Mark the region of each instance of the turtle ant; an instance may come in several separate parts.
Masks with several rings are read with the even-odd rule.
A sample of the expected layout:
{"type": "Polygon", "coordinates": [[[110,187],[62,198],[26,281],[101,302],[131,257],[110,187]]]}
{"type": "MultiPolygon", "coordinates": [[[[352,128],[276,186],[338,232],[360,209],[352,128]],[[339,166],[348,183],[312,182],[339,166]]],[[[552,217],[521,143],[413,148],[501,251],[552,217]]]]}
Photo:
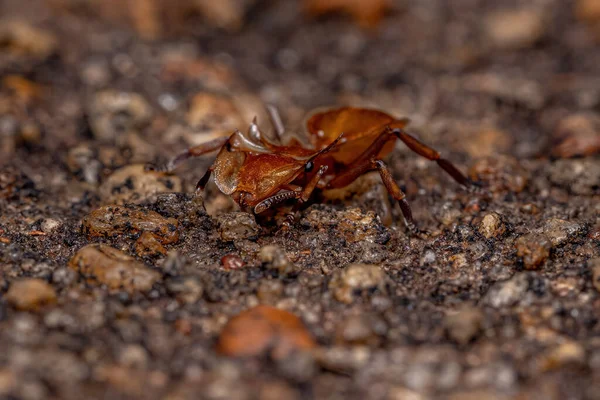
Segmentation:
{"type": "Polygon", "coordinates": [[[347,186],[360,176],[371,170],[377,170],[388,192],[399,204],[407,226],[411,232],[417,232],[410,207],[405,195],[394,180],[388,167],[382,158],[392,151],[398,138],[418,155],[435,162],[457,182],[467,188],[473,188],[473,183],[449,161],[441,157],[439,152],[419,141],[404,130],[409,119],[398,119],[378,110],[365,108],[345,107],[314,112],[306,121],[309,146],[293,136],[287,144],[283,144],[284,129],[279,114],[273,106],[267,106],[278,144],[274,142],[263,134],[254,119],[246,133],[236,130],[231,136],[216,139],[189,149],[172,159],[161,170],[171,172],[185,160],[219,150],[214,162],[197,184],[196,192],[203,191],[212,173],[220,191],[229,196],[244,210],[259,214],[287,200],[295,200],[294,211],[309,200],[314,190],[340,188],[347,186]]]}

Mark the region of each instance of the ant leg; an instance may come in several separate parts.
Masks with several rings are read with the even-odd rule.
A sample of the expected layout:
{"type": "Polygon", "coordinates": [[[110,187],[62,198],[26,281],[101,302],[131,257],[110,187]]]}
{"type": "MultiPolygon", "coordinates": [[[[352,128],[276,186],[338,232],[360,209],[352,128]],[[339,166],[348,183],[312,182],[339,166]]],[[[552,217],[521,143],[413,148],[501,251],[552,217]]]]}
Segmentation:
{"type": "Polygon", "coordinates": [[[361,156],[359,161],[351,166],[350,168],[339,175],[326,186],[326,188],[338,188],[343,187],[349,184],[361,175],[369,171],[376,169],[379,173],[384,184],[388,192],[399,204],[404,217],[405,223],[411,233],[417,233],[419,231],[415,224],[410,206],[405,197],[405,195],[394,180],[386,164],[382,161],[378,159],[367,159],[361,156]]]}
{"type": "Polygon", "coordinates": [[[274,106],[269,103],[266,107],[271,123],[274,129],[275,134],[279,142],[282,143],[282,138],[285,133],[285,129],[280,115],[278,109],[274,106]]]}
{"type": "Polygon", "coordinates": [[[157,167],[153,166],[147,166],[146,170],[153,170],[163,172],[171,172],[188,159],[201,156],[219,149],[229,140],[229,137],[222,137],[207,142],[194,147],[192,147],[179,154],[162,166],[157,167]]]}
{"type": "Polygon", "coordinates": [[[298,199],[299,203],[304,203],[308,201],[314,190],[325,173],[328,169],[328,165],[322,165],[314,176],[310,180],[302,190],[298,199]]]}
{"type": "Polygon", "coordinates": [[[448,160],[442,158],[439,152],[432,148],[424,144],[403,130],[395,127],[392,131],[406,146],[414,152],[432,161],[436,161],[439,166],[457,182],[465,187],[470,188],[473,186],[473,182],[464,175],[448,160]]]}
{"type": "Polygon", "coordinates": [[[283,231],[288,230],[291,226],[295,224],[296,220],[295,213],[300,210],[303,205],[309,200],[313,192],[318,185],[322,177],[328,169],[328,165],[322,165],[314,176],[310,180],[302,189],[299,193],[296,202],[290,211],[291,212],[286,213],[286,221],[283,222],[281,228],[283,231]]]}
{"type": "Polygon", "coordinates": [[[212,173],[213,169],[212,165],[202,177],[198,182],[195,189],[195,195],[198,196],[202,193],[203,193],[212,173]]]}
{"type": "Polygon", "coordinates": [[[417,233],[419,230],[414,222],[410,206],[406,199],[406,195],[402,191],[393,178],[386,164],[381,160],[377,159],[372,161],[372,163],[379,173],[386,189],[390,194],[399,204],[407,227],[411,233],[417,233]]]}

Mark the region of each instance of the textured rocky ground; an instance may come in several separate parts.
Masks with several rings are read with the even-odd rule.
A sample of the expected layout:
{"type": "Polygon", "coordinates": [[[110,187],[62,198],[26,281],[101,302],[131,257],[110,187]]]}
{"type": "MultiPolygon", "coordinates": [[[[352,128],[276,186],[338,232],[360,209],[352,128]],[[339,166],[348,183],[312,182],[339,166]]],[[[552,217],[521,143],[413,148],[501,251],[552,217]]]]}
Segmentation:
{"type": "Polygon", "coordinates": [[[394,1],[377,24],[382,0],[370,10],[362,10],[318,15],[327,1],[312,1],[312,15],[305,15],[296,1],[199,1],[180,9],[159,1],[100,2],[67,0],[0,1],[0,269],[0,398],[13,399],[361,399],[565,399],[600,398],[600,157],[600,2],[595,1],[394,1]],[[490,196],[473,195],[461,189],[435,166],[399,145],[388,161],[414,208],[415,217],[429,237],[408,237],[397,205],[392,208],[393,225],[383,224],[389,200],[377,175],[367,175],[345,190],[325,193],[298,215],[298,224],[287,233],[277,232],[278,215],[257,222],[210,185],[204,201],[190,194],[212,158],[197,159],[170,176],[143,170],[143,163],[164,160],[182,149],[246,126],[255,114],[264,122],[264,101],[278,105],[290,130],[301,131],[301,120],[312,108],[334,104],[368,105],[412,119],[411,131],[440,150],[486,187],[490,196]]]}

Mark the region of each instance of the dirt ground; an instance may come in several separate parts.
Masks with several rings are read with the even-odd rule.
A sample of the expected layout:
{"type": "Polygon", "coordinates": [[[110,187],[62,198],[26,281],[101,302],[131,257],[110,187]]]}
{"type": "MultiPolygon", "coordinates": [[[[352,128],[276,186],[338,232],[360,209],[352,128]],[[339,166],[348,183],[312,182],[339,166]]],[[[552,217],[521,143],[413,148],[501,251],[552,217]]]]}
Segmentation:
{"type": "Polygon", "coordinates": [[[271,0],[185,1],[1,0],[0,11],[0,399],[56,399],[600,399],[600,2],[596,0],[483,0],[313,1],[271,0]],[[171,175],[144,170],[144,164],[163,162],[182,149],[247,127],[253,117],[268,131],[264,103],[277,105],[290,132],[302,132],[302,119],[314,108],[335,105],[368,105],[411,120],[409,131],[440,151],[486,190],[471,194],[452,181],[440,168],[399,144],[387,160],[413,208],[415,219],[426,235],[407,234],[398,204],[391,203],[377,174],[368,174],[346,189],[318,194],[289,231],[278,230],[283,212],[258,220],[242,212],[210,182],[203,200],[193,195],[195,185],[212,161],[211,155],[190,162],[171,175]]]}

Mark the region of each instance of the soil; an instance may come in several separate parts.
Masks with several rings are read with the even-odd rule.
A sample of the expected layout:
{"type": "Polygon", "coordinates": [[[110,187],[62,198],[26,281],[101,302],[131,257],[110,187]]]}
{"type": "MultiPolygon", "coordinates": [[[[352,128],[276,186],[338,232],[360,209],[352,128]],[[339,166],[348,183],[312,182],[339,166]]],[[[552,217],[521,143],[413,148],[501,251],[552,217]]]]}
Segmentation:
{"type": "Polygon", "coordinates": [[[100,2],[69,0],[0,1],[0,393],[2,399],[566,399],[600,399],[600,2],[593,0],[563,1],[381,1],[367,23],[351,12],[307,14],[296,0],[183,2],[187,7],[154,0],[100,2]],[[212,160],[212,155],[191,161],[171,175],[143,169],[144,164],[163,162],[185,148],[247,127],[254,116],[269,130],[263,104],[276,104],[289,131],[301,135],[303,117],[314,108],[335,105],[370,106],[410,120],[409,131],[444,154],[484,188],[476,193],[462,189],[434,163],[421,158],[399,143],[386,161],[411,204],[422,235],[408,235],[398,204],[391,202],[376,172],[368,174],[346,189],[318,194],[289,230],[279,230],[284,211],[258,219],[241,211],[210,182],[203,199],[192,192],[212,160]]]}

